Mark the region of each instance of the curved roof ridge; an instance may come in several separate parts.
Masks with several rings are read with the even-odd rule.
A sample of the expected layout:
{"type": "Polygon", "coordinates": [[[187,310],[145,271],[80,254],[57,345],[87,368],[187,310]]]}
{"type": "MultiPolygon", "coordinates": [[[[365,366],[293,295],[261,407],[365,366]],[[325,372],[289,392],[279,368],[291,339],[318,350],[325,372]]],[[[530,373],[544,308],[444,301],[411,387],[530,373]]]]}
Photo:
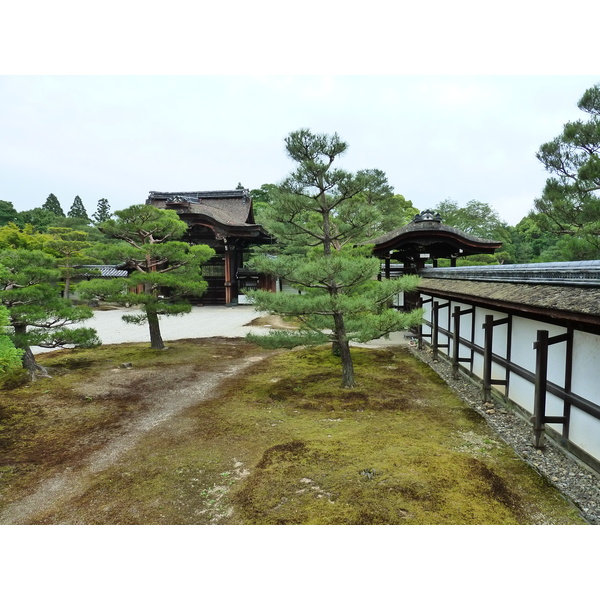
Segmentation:
{"type": "Polygon", "coordinates": [[[364,244],[374,244],[376,245],[387,242],[405,233],[417,232],[421,231],[425,232],[430,231],[440,231],[453,234],[475,243],[492,244],[501,244],[498,240],[487,239],[479,237],[458,229],[444,224],[438,221],[412,221],[405,225],[380,236],[364,242],[364,244]]]}

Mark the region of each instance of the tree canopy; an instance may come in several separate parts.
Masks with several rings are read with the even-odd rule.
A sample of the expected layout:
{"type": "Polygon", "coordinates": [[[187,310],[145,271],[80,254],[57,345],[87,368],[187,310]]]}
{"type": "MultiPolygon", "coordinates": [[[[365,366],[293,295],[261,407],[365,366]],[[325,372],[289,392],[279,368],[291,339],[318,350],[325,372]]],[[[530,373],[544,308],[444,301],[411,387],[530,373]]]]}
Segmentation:
{"type": "Polygon", "coordinates": [[[0,305],[0,376],[8,372],[21,366],[21,359],[23,351],[16,348],[8,333],[7,327],[9,324],[9,314],[7,310],[4,306],[0,305]]]}
{"type": "MultiPolygon", "coordinates": [[[[571,244],[576,253],[581,255],[582,246],[587,245],[590,250],[583,254],[597,259],[600,255],[600,83],[585,91],[577,105],[588,116],[587,120],[579,120],[565,123],[561,134],[549,142],[542,144],[536,156],[552,176],[548,178],[541,196],[534,203],[536,212],[531,215],[539,224],[540,228],[565,237],[578,238],[585,243],[575,242],[571,244]]],[[[562,244],[568,246],[569,242],[562,244]]]]}
{"type": "Polygon", "coordinates": [[[11,202],[0,200],[0,226],[6,225],[11,222],[16,224],[18,213],[11,202]]]}
{"type": "Polygon", "coordinates": [[[83,221],[89,222],[90,220],[82,200],[78,195],[74,199],[73,203],[67,214],[67,217],[85,220],[83,221]]]}
{"type": "Polygon", "coordinates": [[[62,279],[64,283],[64,297],[69,298],[70,294],[71,280],[75,271],[75,267],[92,261],[85,252],[92,245],[88,240],[88,234],[85,232],[62,227],[52,227],[48,229],[49,238],[45,245],[45,250],[57,258],[57,266],[61,271],[62,279]]]}
{"type": "Polygon", "coordinates": [[[109,202],[106,198],[100,198],[97,203],[97,207],[96,211],[92,214],[92,218],[95,223],[101,223],[108,220],[112,215],[109,202]]]}
{"type": "Polygon", "coordinates": [[[101,343],[92,328],[71,328],[71,325],[80,323],[92,317],[92,310],[86,306],[73,306],[69,300],[61,297],[56,285],[61,275],[54,258],[41,250],[11,249],[0,250],[0,304],[7,309],[9,316],[9,323],[13,331],[11,337],[16,347],[23,350],[23,366],[28,369],[32,377],[37,373],[45,374],[45,370],[37,364],[30,347],[58,348],[70,345],[89,347],[101,343]]]}
{"type": "Polygon", "coordinates": [[[95,280],[79,283],[78,290],[83,298],[105,300],[125,305],[141,305],[143,312],[138,315],[125,315],[122,319],[129,323],[139,324],[148,323],[152,349],[164,349],[158,317],[183,314],[191,311],[190,297],[200,297],[208,287],[201,274],[201,265],[214,255],[214,250],[205,245],[192,245],[178,240],[187,231],[187,226],[174,211],[164,210],[148,205],[135,205],[115,213],[115,218],[102,223],[101,230],[111,237],[127,242],[118,246],[118,251],[123,253],[121,257],[131,275],[125,280],[95,280]]]}
{"type": "Polygon", "coordinates": [[[41,208],[50,212],[57,216],[65,217],[65,214],[63,210],[57,197],[51,192],[47,198],[41,208]]]}

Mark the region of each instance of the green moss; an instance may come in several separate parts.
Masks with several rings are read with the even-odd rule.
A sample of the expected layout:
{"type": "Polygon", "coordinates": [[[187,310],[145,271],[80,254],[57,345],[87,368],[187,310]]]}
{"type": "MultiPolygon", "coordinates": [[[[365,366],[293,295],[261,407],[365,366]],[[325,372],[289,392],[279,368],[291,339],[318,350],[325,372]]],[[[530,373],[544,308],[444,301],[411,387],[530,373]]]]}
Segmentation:
{"type": "MultiPolygon", "coordinates": [[[[472,524],[584,523],[559,493],[501,442],[477,413],[465,406],[434,372],[403,350],[353,349],[358,386],[350,391],[339,387],[339,364],[328,348],[273,353],[246,371],[243,378],[226,379],[215,396],[186,411],[148,434],[132,452],[94,478],[82,494],[49,513],[36,516],[36,522],[196,524],[472,524]]],[[[200,364],[203,370],[221,370],[224,360],[236,360],[255,351],[247,342],[215,341],[176,343],[171,350],[157,352],[132,344],[73,355],[56,353],[45,360],[63,375],[15,392],[0,414],[0,423],[16,424],[19,434],[7,435],[11,459],[0,469],[0,488],[23,489],[48,468],[63,466],[76,456],[69,448],[86,432],[99,432],[127,421],[130,415],[145,410],[136,395],[142,386],[156,386],[155,372],[168,373],[179,381],[193,380],[200,364]],[[88,400],[77,391],[77,381],[91,381],[124,362],[132,362],[137,374],[148,374],[120,396],[93,393],[88,400]],[[14,466],[26,459],[34,471],[17,473],[14,466]]],[[[164,377],[165,395],[172,390],[172,381],[164,377]]]]}

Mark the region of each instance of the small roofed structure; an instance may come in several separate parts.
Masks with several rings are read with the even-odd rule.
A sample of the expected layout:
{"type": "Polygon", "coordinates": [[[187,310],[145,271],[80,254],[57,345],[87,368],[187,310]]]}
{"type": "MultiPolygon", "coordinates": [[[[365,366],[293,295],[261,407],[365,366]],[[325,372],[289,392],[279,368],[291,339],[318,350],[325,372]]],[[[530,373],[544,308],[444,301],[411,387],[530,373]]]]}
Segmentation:
{"type": "Polygon", "coordinates": [[[456,258],[479,254],[492,254],[503,244],[498,241],[479,238],[457,229],[443,224],[441,216],[430,210],[425,210],[414,217],[411,223],[364,243],[374,245],[373,254],[386,261],[386,277],[389,277],[390,265],[392,261],[402,264],[404,274],[416,273],[424,267],[426,262],[431,261],[435,267],[439,258],[451,259],[451,266],[456,266],[456,258]]]}
{"type": "Polygon", "coordinates": [[[209,285],[202,301],[211,304],[228,304],[236,303],[240,294],[243,289],[257,286],[264,289],[270,289],[274,286],[268,277],[262,275],[257,279],[248,277],[243,267],[247,252],[254,245],[267,244],[271,242],[271,237],[264,228],[255,222],[251,197],[248,189],[237,189],[233,190],[182,192],[150,192],[145,203],[162,209],[175,210],[179,216],[189,227],[183,240],[193,244],[205,244],[213,248],[217,253],[203,268],[203,275],[209,285]]]}

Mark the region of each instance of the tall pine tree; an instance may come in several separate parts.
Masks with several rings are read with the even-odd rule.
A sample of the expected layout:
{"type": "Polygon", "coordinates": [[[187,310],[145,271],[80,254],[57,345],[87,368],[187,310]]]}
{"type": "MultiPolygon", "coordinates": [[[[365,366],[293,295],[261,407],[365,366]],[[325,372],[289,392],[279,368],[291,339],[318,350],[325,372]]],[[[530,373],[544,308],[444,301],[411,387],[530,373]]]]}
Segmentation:
{"type": "Polygon", "coordinates": [[[87,212],[81,198],[77,195],[74,199],[73,203],[67,214],[68,217],[73,218],[81,219],[90,222],[87,212]]]}
{"type": "MultiPolygon", "coordinates": [[[[294,294],[260,291],[249,293],[258,309],[274,314],[295,317],[302,325],[299,333],[277,332],[273,341],[288,345],[295,341],[299,344],[332,341],[332,350],[341,357],[342,387],[353,387],[355,383],[353,362],[349,344],[352,340],[363,342],[418,324],[422,317],[421,311],[401,313],[391,308],[392,298],[401,291],[414,289],[418,281],[417,277],[377,281],[380,265],[379,260],[371,256],[369,246],[354,246],[373,234],[372,223],[382,222],[382,213],[388,205],[384,200],[391,194],[367,194],[369,190],[379,187],[383,180],[380,171],[366,170],[354,174],[333,167],[334,161],[345,152],[347,145],[336,135],[318,135],[304,129],[291,133],[285,141],[287,153],[297,164],[296,170],[275,190],[270,190],[271,202],[264,210],[265,226],[281,244],[278,256],[267,255],[253,259],[254,267],[259,271],[282,278],[302,293],[294,294]]],[[[252,339],[258,343],[271,341],[269,337],[257,336],[252,339]]]]}
{"type": "Polygon", "coordinates": [[[92,213],[92,218],[95,223],[101,223],[108,220],[112,215],[109,201],[105,198],[98,199],[96,212],[92,213]]]}
{"type": "Polygon", "coordinates": [[[92,280],[78,284],[78,291],[82,298],[93,300],[105,300],[125,305],[140,305],[143,311],[138,315],[126,315],[122,317],[125,322],[136,324],[148,323],[152,349],[164,349],[164,344],[160,330],[159,317],[187,313],[192,311],[188,296],[201,297],[208,285],[201,275],[201,265],[214,255],[214,250],[205,245],[192,245],[177,240],[186,232],[187,226],[174,211],[164,210],[148,205],[135,205],[115,213],[116,218],[104,222],[101,229],[106,235],[126,242],[128,246],[117,250],[127,252],[120,257],[132,274],[125,280],[92,280]]]}
{"type": "Polygon", "coordinates": [[[52,193],[48,197],[41,208],[49,211],[55,215],[61,217],[65,217],[65,214],[63,210],[57,197],[52,193]]]}

